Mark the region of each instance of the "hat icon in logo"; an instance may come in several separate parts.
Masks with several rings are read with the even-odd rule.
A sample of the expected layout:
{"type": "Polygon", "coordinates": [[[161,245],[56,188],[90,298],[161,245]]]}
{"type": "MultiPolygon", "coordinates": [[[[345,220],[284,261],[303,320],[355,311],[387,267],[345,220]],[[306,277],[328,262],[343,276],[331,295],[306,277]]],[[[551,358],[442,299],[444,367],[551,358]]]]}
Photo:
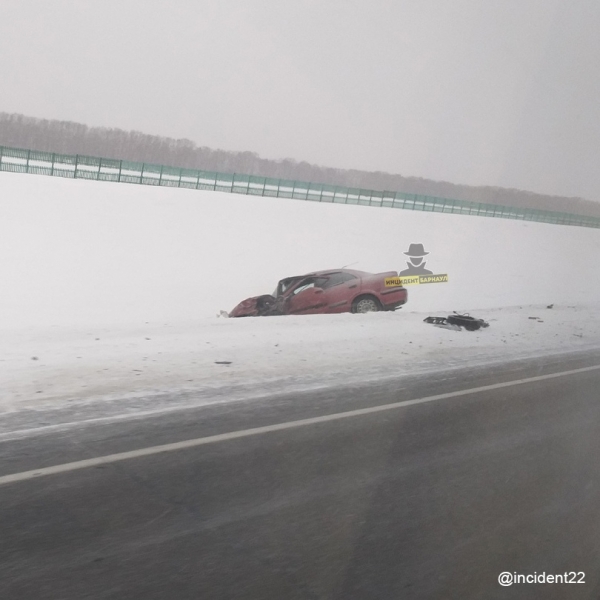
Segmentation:
{"type": "Polygon", "coordinates": [[[422,259],[430,253],[425,251],[423,243],[411,243],[407,252],[403,253],[409,257],[410,262],[407,262],[407,269],[399,273],[400,276],[417,275],[429,275],[434,273],[425,268],[426,262],[422,259]]]}
{"type": "Polygon", "coordinates": [[[423,244],[417,243],[419,244],[411,243],[407,252],[404,252],[404,254],[410,257],[422,257],[430,254],[424,250],[423,244]]]}

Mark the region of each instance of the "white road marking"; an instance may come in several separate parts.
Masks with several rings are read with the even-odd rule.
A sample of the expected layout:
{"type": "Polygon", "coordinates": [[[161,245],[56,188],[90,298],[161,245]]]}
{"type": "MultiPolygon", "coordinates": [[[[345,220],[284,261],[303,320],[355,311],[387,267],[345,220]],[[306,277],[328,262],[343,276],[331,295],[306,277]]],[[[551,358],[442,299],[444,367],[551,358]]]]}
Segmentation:
{"type": "Polygon", "coordinates": [[[600,365],[588,367],[483,386],[394,403],[326,415],[221,434],[151,447],[93,458],[89,459],[2,476],[0,476],[0,485],[33,479],[39,477],[53,475],[157,454],[175,451],[246,437],[345,419],[441,400],[463,396],[557,378],[599,370],[600,365]]]}

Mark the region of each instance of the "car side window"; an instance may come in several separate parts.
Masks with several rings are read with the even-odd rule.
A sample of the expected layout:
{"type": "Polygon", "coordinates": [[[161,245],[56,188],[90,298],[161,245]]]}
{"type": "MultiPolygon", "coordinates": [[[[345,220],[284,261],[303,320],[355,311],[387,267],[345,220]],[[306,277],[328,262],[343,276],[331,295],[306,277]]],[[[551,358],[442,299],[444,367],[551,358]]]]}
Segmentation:
{"type": "Polygon", "coordinates": [[[347,273],[334,273],[328,276],[328,280],[322,288],[327,289],[357,278],[355,276],[347,273]]]}
{"type": "Polygon", "coordinates": [[[322,277],[314,277],[305,280],[300,286],[293,291],[293,296],[305,290],[313,287],[324,288],[324,287],[328,280],[328,278],[322,277]]]}
{"type": "Polygon", "coordinates": [[[288,278],[280,281],[277,288],[276,293],[274,296],[277,297],[284,294],[292,287],[302,279],[301,277],[291,277],[293,278],[288,278]]]}
{"type": "Polygon", "coordinates": [[[314,281],[309,281],[311,282],[306,282],[302,285],[301,285],[293,291],[293,295],[297,295],[297,294],[310,288],[314,287],[314,281]]]}

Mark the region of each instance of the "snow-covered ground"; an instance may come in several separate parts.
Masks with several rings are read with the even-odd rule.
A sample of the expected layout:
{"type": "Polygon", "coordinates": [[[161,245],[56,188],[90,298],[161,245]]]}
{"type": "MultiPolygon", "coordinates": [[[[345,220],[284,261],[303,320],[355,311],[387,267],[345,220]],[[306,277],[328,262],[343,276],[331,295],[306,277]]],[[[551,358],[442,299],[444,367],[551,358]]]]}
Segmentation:
{"type": "Polygon", "coordinates": [[[255,197],[0,173],[0,409],[9,412],[47,407],[109,404],[129,410],[155,410],[213,400],[261,393],[397,375],[600,346],[600,234],[599,230],[502,220],[255,197]],[[430,253],[427,267],[437,273],[449,273],[449,283],[409,287],[409,304],[396,313],[231,319],[216,317],[220,310],[229,310],[245,297],[271,292],[280,277],[347,265],[372,272],[405,269],[405,252],[410,243],[423,243],[430,253]],[[488,319],[490,327],[479,332],[453,332],[422,323],[427,314],[446,315],[456,309],[488,319]]]}

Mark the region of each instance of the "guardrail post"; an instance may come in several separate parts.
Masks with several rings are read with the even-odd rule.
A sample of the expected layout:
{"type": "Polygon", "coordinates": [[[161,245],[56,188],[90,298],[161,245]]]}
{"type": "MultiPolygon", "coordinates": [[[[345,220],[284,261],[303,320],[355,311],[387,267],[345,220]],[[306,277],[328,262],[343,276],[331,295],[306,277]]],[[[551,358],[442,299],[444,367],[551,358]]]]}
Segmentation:
{"type": "Polygon", "coordinates": [[[78,159],[78,155],[75,155],[74,175],[74,179],[78,178],[77,177],[78,159]]]}
{"type": "Polygon", "coordinates": [[[29,173],[29,165],[31,150],[27,150],[26,167],[26,173],[29,173]]]}

